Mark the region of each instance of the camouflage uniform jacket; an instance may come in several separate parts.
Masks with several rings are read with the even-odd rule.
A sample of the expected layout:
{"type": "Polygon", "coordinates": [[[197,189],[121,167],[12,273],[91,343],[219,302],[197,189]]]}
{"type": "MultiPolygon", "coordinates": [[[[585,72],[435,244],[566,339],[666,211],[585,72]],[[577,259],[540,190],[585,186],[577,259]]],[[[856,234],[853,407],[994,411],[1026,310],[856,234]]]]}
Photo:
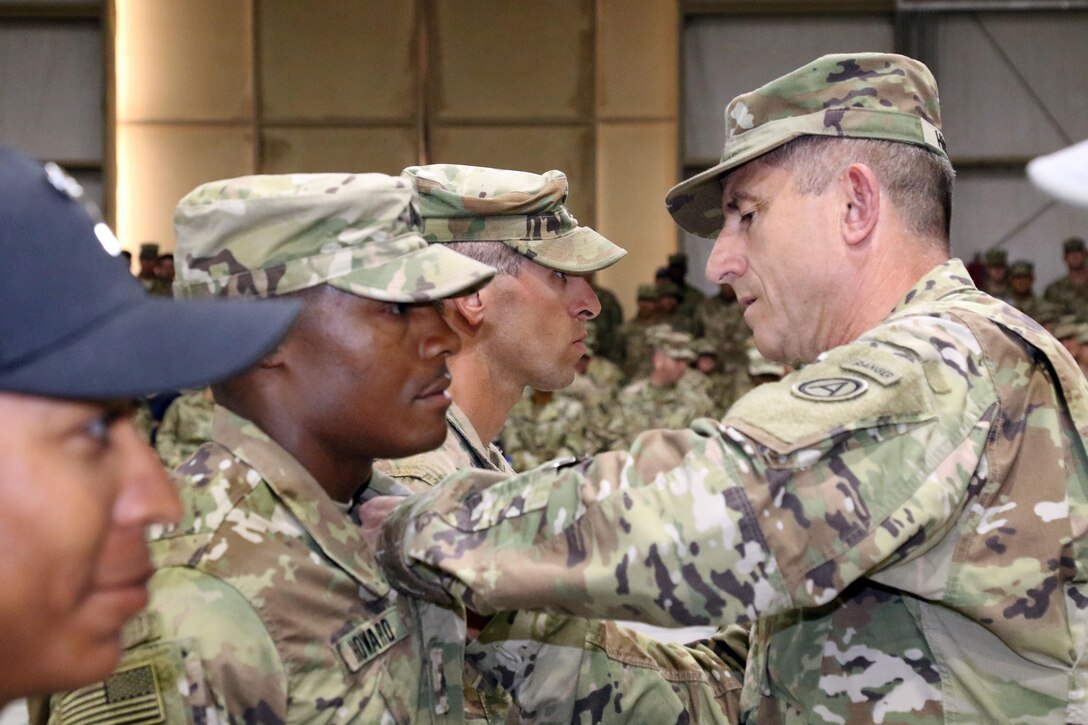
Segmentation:
{"type": "MultiPolygon", "coordinates": [[[[121,696],[113,714],[87,705],[96,698],[110,702],[110,692],[135,688],[136,675],[147,669],[148,696],[169,723],[213,723],[463,723],[460,689],[464,633],[461,613],[402,595],[390,587],[354,523],[299,463],[252,424],[223,408],[216,408],[212,442],[204,446],[176,472],[185,513],[179,527],[153,535],[151,546],[157,570],[151,581],[151,602],[143,617],[126,631],[128,648],[117,673],[103,684],[52,698],[52,723],[99,723],[134,704],[121,696]]],[[[151,718],[123,722],[160,722],[151,718]]]]}
{"type": "Polygon", "coordinates": [[[952,259],[926,274],[879,326],[778,382],[760,386],[734,406],[721,423],[701,419],[684,431],[653,431],[630,448],[555,471],[537,470],[500,483],[485,475],[463,474],[390,515],[379,558],[398,586],[439,600],[450,592],[478,611],[531,605],[591,616],[625,616],[654,623],[755,622],[741,699],[744,722],[1088,723],[1088,453],[1088,385],[1062,346],[1030,319],[974,288],[961,262],[952,259]]]}
{"type": "Polygon", "coordinates": [[[1063,313],[1074,314],[1083,320],[1088,320],[1088,285],[1078,285],[1070,276],[1066,275],[1052,283],[1047,287],[1044,293],[1044,299],[1060,307],[1063,313]]]}
{"type": "Polygon", "coordinates": [[[704,337],[713,342],[718,350],[720,362],[724,371],[731,372],[738,370],[743,372],[747,364],[746,343],[752,334],[743,317],[743,307],[736,300],[727,300],[719,294],[701,301],[695,311],[695,327],[694,334],[698,337],[704,337]]]}
{"type": "Polygon", "coordinates": [[[173,470],[188,458],[202,445],[210,440],[214,407],[214,403],[203,390],[183,394],[173,401],[167,409],[156,433],[155,447],[163,464],[168,470],[173,470]]]}
{"type": "Polygon", "coordinates": [[[587,449],[585,430],[585,415],[583,405],[572,398],[556,395],[544,405],[537,406],[532,399],[531,390],[527,390],[525,395],[512,407],[505,422],[501,436],[503,448],[511,458],[513,468],[517,471],[524,471],[556,458],[585,454],[587,449]]]}
{"type": "Polygon", "coordinates": [[[617,333],[618,343],[621,359],[616,361],[620,365],[625,376],[629,380],[645,376],[652,368],[652,349],[648,340],[646,329],[662,321],[657,314],[647,318],[634,318],[622,324],[617,333]]]}
{"type": "Polygon", "coordinates": [[[435,450],[395,460],[387,459],[375,461],[375,469],[400,482],[412,492],[423,492],[439,484],[444,478],[466,468],[478,468],[512,474],[514,470],[495,445],[483,442],[462,410],[453,402],[446,414],[447,436],[442,446],[435,450]]]}
{"type": "Polygon", "coordinates": [[[660,388],[652,384],[648,378],[634,382],[619,393],[611,427],[615,435],[613,440],[615,445],[627,446],[641,433],[655,428],[674,428],[683,426],[695,418],[714,414],[715,406],[706,393],[703,383],[707,377],[697,371],[687,370],[675,385],[660,388]]]}
{"type": "MultiPolygon", "coordinates": [[[[735,631],[723,631],[705,643],[689,647],[659,643],[609,621],[511,611],[496,615],[466,647],[465,688],[466,715],[475,722],[497,724],[563,725],[579,722],[629,724],[690,722],[710,725],[736,721],[741,669],[735,631]],[[640,703],[635,711],[630,703],[640,703]]],[[[504,478],[514,473],[504,461],[496,460],[494,447],[485,447],[461,410],[454,403],[446,414],[449,433],[445,445],[431,452],[377,464],[386,474],[397,477],[402,487],[379,490],[372,485],[364,498],[378,494],[404,495],[404,491],[436,490],[447,471],[481,467],[478,462],[487,460],[492,475],[504,478]]]]}

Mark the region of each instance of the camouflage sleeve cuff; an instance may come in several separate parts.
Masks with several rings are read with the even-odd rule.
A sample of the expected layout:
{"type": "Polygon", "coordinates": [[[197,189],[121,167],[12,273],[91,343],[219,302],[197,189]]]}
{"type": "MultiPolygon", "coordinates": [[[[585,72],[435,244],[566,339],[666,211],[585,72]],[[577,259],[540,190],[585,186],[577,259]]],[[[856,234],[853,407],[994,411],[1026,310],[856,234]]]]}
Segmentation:
{"type": "Polygon", "coordinates": [[[391,584],[399,590],[417,598],[443,605],[452,604],[457,600],[443,585],[453,585],[453,580],[439,571],[413,560],[408,550],[409,543],[415,533],[415,522],[417,515],[426,510],[429,496],[425,494],[409,498],[390,513],[382,527],[376,557],[391,584]]]}

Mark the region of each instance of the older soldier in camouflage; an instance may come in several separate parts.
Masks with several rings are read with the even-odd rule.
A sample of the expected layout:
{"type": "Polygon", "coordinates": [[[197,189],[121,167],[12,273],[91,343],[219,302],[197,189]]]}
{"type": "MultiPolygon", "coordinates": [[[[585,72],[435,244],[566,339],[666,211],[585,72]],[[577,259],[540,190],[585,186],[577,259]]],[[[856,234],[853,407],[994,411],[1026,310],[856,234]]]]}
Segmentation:
{"type": "MultiPolygon", "coordinates": [[[[828,55],[729,103],[723,163],[673,188],[667,200],[673,217],[690,232],[717,236],[707,277],[734,285],[760,350],[774,360],[806,360],[805,367],[742,398],[721,421],[697,420],[688,429],[646,433],[630,449],[554,470],[540,469],[501,483],[488,474],[465,474],[398,508],[386,522],[380,558],[398,586],[441,601],[453,594],[478,611],[525,605],[596,616],[621,614],[654,623],[753,623],[741,702],[743,722],[910,723],[1088,723],[1088,450],[1088,385],[1063,347],[1030,318],[974,288],[961,261],[947,258],[952,171],[944,151],[935,83],[923,64],[894,54],[828,55]]],[[[389,500],[363,513],[367,523],[393,505],[389,500]]]]}
{"type": "MultiPolygon", "coordinates": [[[[487,289],[446,303],[446,317],[462,342],[461,350],[450,358],[452,406],[447,416],[447,441],[437,451],[376,464],[399,484],[395,492],[427,490],[452,472],[476,467],[509,476],[513,471],[491,444],[526,385],[551,391],[569,384],[584,352],[585,323],[599,308],[584,274],[616,263],[626,252],[591,229],[579,225],[566,207],[567,181],[559,170],[539,174],[456,165],[433,165],[406,169],[402,175],[414,182],[420,194],[424,236],[430,241],[488,262],[501,271],[487,289]]],[[[712,723],[727,716],[738,684],[728,664],[707,650],[660,645],[610,623],[587,619],[505,612],[485,623],[466,646],[466,715],[475,722],[565,723],[571,721],[570,707],[593,722],[634,722],[628,702],[640,699],[654,705],[642,713],[652,721],[674,722],[684,718],[712,723]]]]}
{"type": "Polygon", "coordinates": [[[178,245],[183,254],[177,290],[180,297],[289,297],[304,301],[299,321],[276,351],[241,376],[213,388],[217,402],[211,440],[176,471],[184,512],[179,526],[155,533],[150,544],[156,567],[148,610],[127,632],[125,656],[118,671],[104,684],[53,697],[51,723],[151,722],[374,723],[462,723],[461,676],[465,632],[461,612],[400,596],[381,573],[349,512],[368,485],[388,488],[370,467],[374,457],[429,449],[443,440],[449,376],[444,362],[458,342],[435,308],[435,301],[479,287],[495,270],[443,248],[429,246],[420,234],[417,200],[410,182],[379,174],[320,174],[246,177],[201,185],[179,202],[174,219],[178,245]],[[144,705],[154,704],[141,721],[129,700],[133,688],[144,688],[144,705]],[[156,675],[150,682],[134,679],[149,664],[156,675]]]}

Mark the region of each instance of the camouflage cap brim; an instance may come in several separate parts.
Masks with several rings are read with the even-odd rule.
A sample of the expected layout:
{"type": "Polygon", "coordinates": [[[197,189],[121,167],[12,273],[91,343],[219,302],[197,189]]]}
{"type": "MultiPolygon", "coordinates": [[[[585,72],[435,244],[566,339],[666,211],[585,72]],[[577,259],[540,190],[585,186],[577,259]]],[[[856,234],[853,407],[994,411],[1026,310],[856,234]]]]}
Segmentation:
{"type": "Polygon", "coordinates": [[[940,117],[935,83],[927,68],[916,60],[892,54],[858,53],[824,56],[749,93],[737,97],[725,108],[726,138],[720,163],[676,185],[666,195],[666,205],[677,224],[688,232],[712,239],[722,228],[721,193],[724,174],[796,138],[810,136],[888,140],[921,146],[938,155],[948,157],[940,130],[940,117]]]}
{"type": "Polygon", "coordinates": [[[429,245],[374,267],[354,270],[342,276],[327,280],[329,285],[359,296],[390,302],[424,302],[465,295],[482,287],[495,275],[495,269],[440,245],[429,245]]]}
{"type": "Polygon", "coordinates": [[[588,227],[576,227],[566,234],[558,237],[539,239],[506,239],[502,242],[533,261],[547,268],[571,274],[586,274],[607,268],[617,262],[626,255],[627,251],[588,227]]]}

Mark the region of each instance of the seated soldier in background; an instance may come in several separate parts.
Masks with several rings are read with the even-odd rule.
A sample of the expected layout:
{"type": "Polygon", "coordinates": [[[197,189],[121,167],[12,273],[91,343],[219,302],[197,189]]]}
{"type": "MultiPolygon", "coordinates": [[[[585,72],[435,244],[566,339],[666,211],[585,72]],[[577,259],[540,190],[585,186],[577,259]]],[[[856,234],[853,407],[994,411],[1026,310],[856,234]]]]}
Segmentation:
{"type": "Polygon", "coordinates": [[[1063,260],[1067,268],[1067,274],[1047,286],[1043,298],[1059,306],[1064,314],[1074,314],[1083,319],[1088,319],[1088,255],[1086,251],[1084,238],[1070,237],[1063,242],[1063,260]]]}
{"type": "Polygon", "coordinates": [[[715,406],[706,393],[702,374],[689,368],[696,356],[691,335],[662,325],[651,329],[649,333],[652,346],[652,370],[649,375],[630,384],[620,392],[610,425],[611,437],[608,447],[626,447],[640,434],[651,429],[683,426],[696,418],[715,414],[715,406]]]}
{"type": "Polygon", "coordinates": [[[49,722],[81,724],[134,717],[133,702],[110,694],[131,687],[133,668],[151,668],[155,677],[140,681],[142,703],[168,722],[300,723],[317,721],[375,723],[460,722],[464,628],[460,612],[413,601],[390,588],[349,515],[353,506],[380,475],[371,471],[374,458],[410,454],[435,447],[444,440],[450,378],[445,361],[460,345],[442,317],[437,301],[480,287],[495,270],[438,246],[428,246],[419,233],[417,201],[410,182],[379,174],[250,176],[202,185],[178,202],[174,220],[181,263],[177,291],[181,297],[290,298],[303,302],[297,323],[278,348],[242,374],[213,386],[216,404],[211,440],[176,471],[183,507],[180,525],[152,536],[151,547],[158,569],[151,580],[151,604],[127,637],[125,658],[117,673],[103,683],[51,698],[49,722]]]}
{"type": "Polygon", "coordinates": [[[620,359],[616,361],[620,366],[627,380],[631,380],[645,376],[650,371],[649,344],[646,333],[647,329],[659,322],[658,303],[660,295],[657,286],[652,284],[641,284],[637,290],[637,307],[635,316],[621,325],[617,334],[620,359]]]}
{"type": "Polygon", "coordinates": [[[1009,282],[1010,294],[1003,300],[1030,317],[1035,318],[1044,310],[1043,301],[1035,295],[1033,289],[1035,281],[1034,268],[1034,263],[1027,260],[1019,260],[1009,265],[1009,282]]]}
{"type": "Polygon", "coordinates": [[[704,338],[694,340],[693,349],[697,357],[693,364],[693,369],[705,377],[704,386],[704,391],[713,403],[716,411],[723,412],[730,406],[736,397],[735,393],[736,385],[735,375],[723,371],[720,363],[718,346],[712,341],[704,338]]]}
{"type": "Polygon", "coordinates": [[[988,249],[983,256],[985,267],[985,283],[984,290],[989,294],[998,298],[1007,298],[1011,293],[1008,275],[1008,253],[1005,248],[988,249]]]}
{"type": "Polygon", "coordinates": [[[515,471],[524,471],[556,458],[584,455],[589,447],[586,438],[586,412],[582,404],[573,398],[553,391],[543,391],[528,387],[519,401],[511,408],[500,435],[501,445],[515,471]]]}
{"type": "Polygon", "coordinates": [[[131,398],[148,392],[219,379],[251,364],[277,343],[297,313],[293,305],[184,304],[151,299],[117,259],[106,252],[98,234],[109,234],[104,224],[96,226],[81,207],[82,189],[54,165],[47,174],[40,164],[0,146],[0,308],[0,470],[0,544],[4,551],[0,597],[0,705],[20,697],[80,686],[106,676],[119,664],[123,625],[146,605],[151,562],[145,540],[147,526],[178,521],[178,499],[154,453],[139,437],[131,420],[131,398]]]}

